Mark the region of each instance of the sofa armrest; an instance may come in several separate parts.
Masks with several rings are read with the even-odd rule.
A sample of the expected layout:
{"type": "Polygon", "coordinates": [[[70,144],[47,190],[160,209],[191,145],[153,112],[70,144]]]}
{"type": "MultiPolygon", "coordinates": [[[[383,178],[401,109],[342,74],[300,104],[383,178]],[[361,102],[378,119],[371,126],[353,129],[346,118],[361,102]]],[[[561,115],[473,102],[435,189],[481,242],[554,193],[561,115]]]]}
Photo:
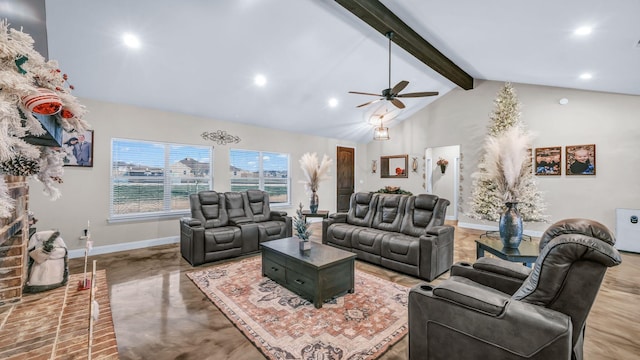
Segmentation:
{"type": "Polygon", "coordinates": [[[328,228],[331,224],[336,223],[346,223],[347,217],[347,213],[333,213],[328,216],[328,218],[324,219],[323,218],[322,227],[322,242],[323,244],[327,244],[328,239],[327,238],[328,228]]]}
{"type": "Polygon", "coordinates": [[[445,234],[449,232],[453,233],[454,229],[454,227],[449,225],[443,225],[439,226],[434,226],[426,230],[426,233],[429,235],[439,236],[445,234]]]}
{"type": "Polygon", "coordinates": [[[512,262],[506,260],[495,258],[482,257],[473,264],[473,268],[484,271],[519,279],[524,281],[528,277],[532,270],[532,269],[521,264],[512,262]]]}
{"type": "Polygon", "coordinates": [[[420,236],[420,250],[419,277],[428,281],[431,281],[443,273],[449,270],[453,263],[454,247],[454,228],[448,225],[432,227],[428,234],[420,236]]]}
{"type": "Polygon", "coordinates": [[[201,220],[189,217],[182,217],[180,220],[181,223],[187,226],[192,227],[197,227],[202,226],[201,220]]]}
{"type": "Polygon", "coordinates": [[[335,222],[346,222],[347,217],[348,213],[342,212],[338,213],[334,213],[329,215],[328,218],[333,220],[335,222]]]}
{"type": "Polygon", "coordinates": [[[454,264],[451,268],[451,276],[459,276],[467,278],[477,283],[493,288],[510,295],[514,294],[520,287],[525,279],[529,276],[531,269],[522,265],[504,260],[495,258],[481,257],[472,265],[465,262],[461,262],[454,264]]]}
{"type": "Polygon", "coordinates": [[[287,212],[285,211],[270,211],[270,219],[273,220],[277,220],[284,221],[284,219],[287,215],[287,212]]]}
{"type": "Polygon", "coordinates": [[[483,354],[482,358],[505,358],[505,350],[515,358],[570,359],[572,350],[572,327],[571,318],[567,315],[551,309],[515,300],[494,290],[469,281],[463,281],[453,276],[437,287],[422,284],[411,289],[408,301],[409,336],[409,359],[419,359],[429,353],[437,353],[439,358],[448,359],[469,358],[469,354],[483,354]],[[466,344],[466,346],[442,346],[443,341],[450,344],[466,344]],[[453,282],[462,282],[462,284],[449,284],[453,282]]]}
{"type": "Polygon", "coordinates": [[[449,300],[460,305],[491,316],[499,316],[505,309],[510,297],[505,294],[472,282],[464,278],[451,277],[452,281],[445,281],[433,289],[433,294],[443,299],[449,300]]]}
{"type": "Polygon", "coordinates": [[[184,259],[188,261],[191,265],[196,266],[204,263],[204,235],[205,229],[202,225],[200,220],[188,217],[184,217],[180,219],[180,244],[181,254],[184,259]]]}

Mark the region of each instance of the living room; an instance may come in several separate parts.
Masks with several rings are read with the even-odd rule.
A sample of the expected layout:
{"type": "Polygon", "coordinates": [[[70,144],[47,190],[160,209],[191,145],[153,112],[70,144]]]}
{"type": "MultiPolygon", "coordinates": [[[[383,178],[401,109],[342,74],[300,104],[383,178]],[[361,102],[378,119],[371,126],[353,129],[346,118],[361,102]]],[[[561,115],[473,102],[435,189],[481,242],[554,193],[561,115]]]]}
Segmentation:
{"type": "MultiPolygon", "coordinates": [[[[288,205],[276,208],[294,215],[298,203],[308,204],[308,197],[299,181],[303,177],[297,161],[306,153],[326,154],[335,159],[337,146],[355,148],[355,191],[375,191],[386,186],[396,186],[416,194],[426,193],[427,185],[425,177],[426,148],[460,145],[460,157],[456,163],[451,158],[450,171],[456,166],[459,176],[458,208],[455,212],[458,229],[490,230],[497,227],[495,222],[477,220],[470,217],[468,202],[472,187],[472,175],[477,169],[496,95],[508,79],[476,80],[472,90],[453,88],[422,109],[390,128],[391,140],[362,142],[250,125],[234,121],[148,107],[94,99],[89,96],[78,99],[89,111],[87,118],[94,130],[92,167],[65,167],[64,183],[58,184],[63,196],[55,202],[40,194],[42,184],[31,180],[29,206],[39,220],[38,229],[59,229],[72,255],[82,256],[86,241],[79,239],[89,220],[94,247],[90,256],[159,245],[175,245],[178,241],[178,217],[124,221],[110,221],[112,139],[127,139],[214,146],[212,161],[213,189],[223,192],[231,190],[230,153],[232,148],[290,154],[290,201],[288,205]],[[402,154],[418,160],[417,172],[408,171],[408,178],[381,178],[379,171],[372,173],[371,163],[383,156],[402,154]],[[219,129],[239,137],[240,143],[220,145],[202,138],[201,133],[219,129]]],[[[597,176],[567,176],[564,170],[560,176],[537,176],[538,186],[543,193],[550,221],[576,217],[596,220],[615,231],[617,208],[638,209],[640,192],[633,190],[640,171],[634,164],[638,163],[638,138],[640,126],[636,120],[640,109],[639,95],[512,82],[522,106],[521,120],[536,136],[532,148],[586,144],[597,144],[597,176]],[[567,104],[558,103],[560,99],[569,99],[567,104]]],[[[331,170],[332,180],[322,183],[318,191],[321,209],[336,212],[335,168],[331,170]]],[[[525,232],[538,238],[550,223],[526,223],[525,232]]],[[[637,255],[626,253],[621,267],[626,266],[627,257],[637,268],[637,255]]],[[[628,292],[638,295],[640,284],[634,280],[628,292]]],[[[374,127],[368,125],[367,136],[371,136],[374,127]]],[[[454,214],[451,206],[447,215],[454,214]]],[[[200,298],[189,300],[195,304],[200,298]]],[[[72,75],[74,69],[65,69],[72,75]]],[[[281,106],[288,106],[284,99],[281,106]]]]}

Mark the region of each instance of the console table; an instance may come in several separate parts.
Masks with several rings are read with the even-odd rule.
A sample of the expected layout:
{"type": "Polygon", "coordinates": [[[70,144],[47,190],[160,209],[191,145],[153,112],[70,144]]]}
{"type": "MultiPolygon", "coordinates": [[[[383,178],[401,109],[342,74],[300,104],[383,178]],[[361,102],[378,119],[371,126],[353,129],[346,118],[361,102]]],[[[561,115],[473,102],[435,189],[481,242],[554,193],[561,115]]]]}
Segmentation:
{"type": "Polygon", "coordinates": [[[307,218],[316,217],[324,219],[328,218],[329,212],[328,210],[319,210],[315,213],[313,213],[309,210],[303,210],[302,212],[302,216],[303,216],[305,223],[307,218]]]}
{"type": "Polygon", "coordinates": [[[312,302],[316,308],[321,308],[324,301],[346,292],[354,293],[354,262],[356,254],[319,243],[311,243],[311,250],[303,251],[299,250],[299,238],[290,237],[262,243],[262,273],[266,276],[293,292],[312,302]]]}

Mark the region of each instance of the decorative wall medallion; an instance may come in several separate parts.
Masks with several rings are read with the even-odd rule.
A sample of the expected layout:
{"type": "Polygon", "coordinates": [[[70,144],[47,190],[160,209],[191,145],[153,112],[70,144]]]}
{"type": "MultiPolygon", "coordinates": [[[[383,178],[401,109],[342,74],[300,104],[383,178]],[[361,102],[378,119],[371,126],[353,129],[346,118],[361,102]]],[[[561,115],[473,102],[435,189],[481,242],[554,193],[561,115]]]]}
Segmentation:
{"type": "Polygon", "coordinates": [[[214,132],[204,132],[200,135],[203,139],[217,142],[218,145],[225,145],[231,143],[238,143],[242,140],[237,136],[232,135],[223,130],[218,130],[214,132]]]}

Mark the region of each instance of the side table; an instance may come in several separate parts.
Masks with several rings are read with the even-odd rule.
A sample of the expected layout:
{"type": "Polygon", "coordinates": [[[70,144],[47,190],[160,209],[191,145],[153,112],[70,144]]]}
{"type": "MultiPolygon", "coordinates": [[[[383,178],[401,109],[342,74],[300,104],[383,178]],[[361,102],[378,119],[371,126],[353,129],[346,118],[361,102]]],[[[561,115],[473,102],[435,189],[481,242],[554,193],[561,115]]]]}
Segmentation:
{"type": "Polygon", "coordinates": [[[307,218],[311,218],[315,217],[324,219],[328,218],[329,212],[328,210],[319,210],[315,213],[313,213],[309,210],[303,210],[302,213],[303,218],[306,223],[307,218]]]}
{"type": "Polygon", "coordinates": [[[522,241],[517,249],[505,248],[500,240],[499,240],[486,237],[475,240],[476,244],[476,252],[477,258],[483,257],[485,250],[499,258],[509,261],[522,263],[530,268],[539,255],[539,241],[522,241]]]}

